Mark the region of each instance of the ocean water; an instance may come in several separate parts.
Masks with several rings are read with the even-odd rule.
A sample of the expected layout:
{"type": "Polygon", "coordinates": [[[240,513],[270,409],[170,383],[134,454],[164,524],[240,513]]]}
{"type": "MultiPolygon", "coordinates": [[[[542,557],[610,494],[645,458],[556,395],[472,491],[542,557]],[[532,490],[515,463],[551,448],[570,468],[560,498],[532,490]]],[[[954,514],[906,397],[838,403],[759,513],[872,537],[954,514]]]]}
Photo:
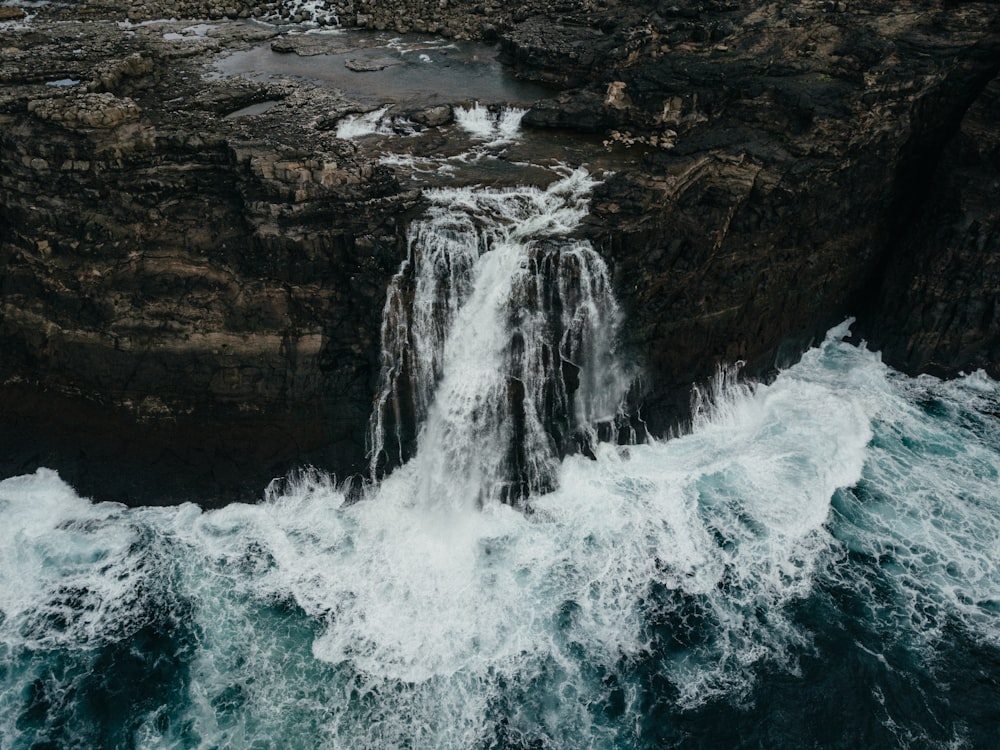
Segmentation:
{"type": "Polygon", "coordinates": [[[1000,739],[1000,385],[977,373],[951,382],[903,376],[882,364],[877,353],[844,342],[845,324],[769,385],[749,386],[724,376],[704,398],[689,435],[630,447],[600,445],[595,460],[575,455],[560,462],[555,491],[531,498],[526,508],[427,503],[420,498],[419,461],[406,463],[352,505],[329,477],[311,472],[271,485],[260,503],[204,512],[195,506],[132,509],[88,502],[47,469],[0,484],[0,748],[809,748],[996,748],[1000,739]]]}
{"type": "Polygon", "coordinates": [[[48,469],[0,482],[0,748],[345,748],[474,749],[675,748],[1000,748],[1000,385],[978,373],[950,382],[897,374],[863,346],[849,345],[846,322],[769,385],[749,385],[726,369],[698,396],[690,433],[671,440],[619,445],[598,441],[599,425],[613,423],[631,377],[614,344],[621,319],[604,262],[586,241],[574,237],[595,181],[585,170],[566,170],[546,188],[443,188],[426,191],[428,214],[410,225],[408,253],[386,295],[381,377],[371,420],[372,467],[379,480],[352,503],[331,477],[309,470],[262,488],[261,503],[204,512],[194,505],[134,509],[86,500],[48,469]],[[574,440],[582,452],[562,458],[574,440]]]}

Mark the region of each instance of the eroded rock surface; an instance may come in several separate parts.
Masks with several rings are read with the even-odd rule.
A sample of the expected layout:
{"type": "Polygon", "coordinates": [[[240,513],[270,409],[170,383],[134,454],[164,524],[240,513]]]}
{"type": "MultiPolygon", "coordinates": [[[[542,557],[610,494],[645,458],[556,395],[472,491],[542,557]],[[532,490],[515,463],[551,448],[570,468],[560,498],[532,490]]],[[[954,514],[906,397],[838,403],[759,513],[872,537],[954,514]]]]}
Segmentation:
{"type": "Polygon", "coordinates": [[[927,372],[946,377],[981,369],[1000,379],[1000,176],[1000,79],[994,78],[976,99],[963,118],[958,134],[950,141],[932,173],[921,211],[900,231],[876,296],[879,305],[865,328],[865,333],[888,360],[911,372],[927,372]]]}
{"type": "Polygon", "coordinates": [[[752,376],[795,360],[803,348],[846,315],[860,316],[859,326],[875,343],[892,342],[885,353],[889,363],[915,373],[934,361],[938,372],[954,372],[971,364],[995,371],[1000,328],[990,323],[996,290],[994,254],[987,239],[996,234],[996,215],[968,208],[945,216],[937,207],[958,201],[989,204],[996,167],[988,150],[970,152],[975,130],[996,132],[1000,123],[983,99],[1000,63],[996,5],[866,4],[864,12],[846,4],[822,3],[741,8],[720,3],[662,5],[643,32],[635,31],[627,58],[608,61],[599,81],[536,106],[527,120],[544,126],[573,127],[577,102],[603,100],[583,128],[603,127],[611,139],[650,146],[645,169],[621,173],[597,191],[594,236],[616,262],[616,282],[632,323],[629,332],[649,375],[647,412],[658,433],[684,409],[690,382],[703,378],[707,361],[745,361],[752,376]],[[963,161],[979,171],[957,197],[958,175],[935,177],[935,164],[951,171],[963,161]],[[942,231],[979,219],[970,236],[941,237],[942,231]],[[904,280],[913,273],[937,278],[925,291],[904,280]],[[930,336],[946,335],[947,342],[929,347],[930,336]],[[975,102],[962,132],[955,136],[965,112],[975,102]],[[929,320],[928,304],[942,308],[929,320]]]}
{"type": "Polygon", "coordinates": [[[192,473],[221,501],[244,489],[259,493],[267,478],[307,460],[347,471],[362,465],[371,373],[378,368],[379,311],[387,281],[399,263],[398,222],[415,197],[401,191],[393,175],[313,123],[346,105],[334,93],[305,86],[205,82],[198,68],[162,59],[176,47],[163,32],[123,35],[115,25],[65,23],[31,34],[30,60],[44,60],[48,70],[26,65],[19,74],[7,67],[0,109],[2,304],[0,338],[5,450],[14,462],[51,461],[85,491],[97,491],[105,481],[116,497],[143,497],[145,478],[173,500],[190,497],[192,473]],[[93,460],[89,466],[64,455],[37,456],[27,433],[64,434],[93,460]],[[267,99],[280,99],[283,112],[226,120],[225,113],[267,99]],[[117,463],[139,471],[123,489],[103,475],[117,463]],[[92,61],[74,53],[84,30],[96,43],[92,61]],[[52,77],[81,81],[71,86],[45,86],[52,77]]]}
{"type": "MultiPolygon", "coordinates": [[[[0,462],[7,474],[53,465],[85,493],[132,501],[253,499],[268,478],[309,461],[343,476],[363,469],[365,428],[379,369],[379,327],[386,286],[406,251],[401,237],[420,200],[401,170],[381,166],[372,148],[335,137],[343,116],[372,109],[307,81],[206,78],[211,56],[262,42],[289,54],[322,55],[334,41],[249,22],[203,19],[284,18],[492,40],[516,76],[553,87],[524,117],[525,128],[576,144],[573,158],[557,146],[550,157],[597,163],[614,173],[596,190],[586,231],[613,265],[615,285],[628,315],[626,348],[645,372],[635,407],[656,434],[684,421],[690,385],[708,378],[719,363],[744,360],[754,376],[788,362],[847,314],[896,367],[947,374],[977,366],[999,375],[998,254],[1000,16],[995,3],[784,3],[571,1],[566,3],[425,1],[227,4],[165,0],[132,6],[111,0],[74,7],[45,6],[0,20],[0,462]]],[[[401,147],[423,158],[445,150],[454,108],[436,101],[407,107],[402,119],[430,133],[401,147]]]]}

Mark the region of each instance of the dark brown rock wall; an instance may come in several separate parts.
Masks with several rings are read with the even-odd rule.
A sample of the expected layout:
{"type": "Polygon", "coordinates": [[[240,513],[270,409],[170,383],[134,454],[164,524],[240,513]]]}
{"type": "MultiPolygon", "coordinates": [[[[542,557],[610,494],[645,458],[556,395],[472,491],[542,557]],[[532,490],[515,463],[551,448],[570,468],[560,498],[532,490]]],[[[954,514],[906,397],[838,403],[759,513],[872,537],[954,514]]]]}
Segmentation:
{"type": "MultiPolygon", "coordinates": [[[[971,134],[952,141],[963,115],[1000,65],[1000,39],[994,7],[979,6],[953,11],[930,5],[899,16],[877,8],[861,19],[814,9],[781,25],[779,12],[766,27],[750,16],[720,44],[707,32],[654,60],[648,55],[604,72],[604,116],[622,140],[647,149],[645,169],[616,175],[595,193],[593,234],[615,265],[615,279],[629,318],[627,337],[638,359],[646,365],[645,414],[656,433],[685,418],[691,383],[705,379],[715,364],[744,360],[749,375],[765,376],[771,368],[792,363],[809,343],[849,314],[861,317],[859,329],[891,335],[905,307],[924,317],[927,331],[912,333],[909,346],[920,355],[907,358],[887,350],[887,360],[912,372],[926,370],[929,336],[946,336],[949,360],[996,362],[996,340],[988,335],[996,289],[990,243],[998,224],[989,212],[950,214],[934,207],[960,202],[985,204],[997,172],[987,153],[969,150],[971,134]],[[971,175],[935,178],[934,166],[963,160],[981,170],[960,192],[955,183],[971,175]],[[966,286],[943,306],[932,285],[966,286]],[[904,303],[913,263],[923,263],[923,278],[904,303]],[[923,240],[923,254],[902,250],[915,230],[923,240]]],[[[574,117],[553,120],[552,112],[571,111],[577,100],[596,97],[593,90],[581,95],[571,91],[544,105],[542,126],[567,127],[574,117]]]]}
{"type": "Polygon", "coordinates": [[[945,377],[980,368],[1000,378],[1000,177],[1000,80],[993,78],[966,113],[956,136],[950,141],[930,179],[929,189],[920,212],[904,227],[877,294],[875,324],[867,326],[865,333],[890,363],[912,372],[931,372],[945,377]]]}
{"type": "MultiPolygon", "coordinates": [[[[274,13],[279,7],[164,2],[126,8],[112,1],[84,9],[99,19],[82,24],[73,8],[45,6],[54,23],[3,33],[0,93],[0,464],[21,472],[43,463],[60,469],[85,492],[102,487],[104,497],[167,499],[253,497],[268,478],[307,460],[342,474],[363,468],[365,430],[379,367],[379,329],[386,284],[400,262],[406,224],[418,201],[360,147],[335,139],[331,127],[356,104],[303,82],[207,81],[200,66],[210,52],[271,37],[274,29],[232,23],[212,37],[170,41],[159,24],[121,29],[113,19],[274,13]],[[224,115],[265,100],[280,102],[264,116],[229,120],[224,115]],[[45,85],[63,77],[81,81],[68,89],[45,85]]],[[[555,84],[560,92],[531,108],[525,127],[591,133],[597,158],[619,170],[595,191],[587,231],[612,264],[617,292],[627,312],[626,349],[644,368],[640,412],[657,434],[684,420],[691,384],[707,379],[719,363],[744,360],[753,376],[794,361],[806,346],[849,313],[894,366],[950,374],[977,366],[998,373],[998,92],[1000,24],[996,3],[812,3],[650,2],[484,3],[375,0],[326,4],[349,25],[499,38],[502,54],[518,77],[555,84]]]]}
{"type": "MultiPolygon", "coordinates": [[[[399,264],[401,221],[414,197],[401,194],[393,176],[320,131],[305,139],[294,127],[254,140],[254,127],[227,123],[215,111],[217,102],[247,94],[216,88],[188,111],[169,111],[155,106],[164,94],[140,72],[133,82],[112,81],[115,91],[60,92],[28,81],[7,87],[0,115],[0,410],[3,463],[26,472],[40,463],[62,469],[85,492],[101,489],[103,497],[224,500],[259,492],[268,479],[304,462],[317,462],[344,475],[364,468],[366,420],[379,367],[379,328],[386,283],[399,264]],[[77,460],[83,445],[91,461],[77,460]]],[[[325,112],[330,107],[319,94],[309,98],[325,112]]]]}

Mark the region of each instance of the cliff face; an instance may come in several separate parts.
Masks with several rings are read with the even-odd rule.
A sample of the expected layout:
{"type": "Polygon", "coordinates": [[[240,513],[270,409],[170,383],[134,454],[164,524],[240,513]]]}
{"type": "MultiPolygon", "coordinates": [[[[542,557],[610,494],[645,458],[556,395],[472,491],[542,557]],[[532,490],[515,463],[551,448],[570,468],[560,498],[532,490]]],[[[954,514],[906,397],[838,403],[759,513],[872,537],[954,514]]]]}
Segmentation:
{"type": "MultiPolygon", "coordinates": [[[[996,371],[1000,328],[996,324],[995,202],[997,113],[990,83],[1000,66],[1000,29],[995,5],[867,4],[862,9],[840,3],[746,7],[728,3],[666,3],[624,34],[624,43],[594,42],[589,82],[536,105],[525,120],[535,126],[603,131],[609,140],[647,146],[644,169],[620,173],[597,191],[592,234],[616,264],[618,291],[629,312],[631,342],[647,371],[645,410],[656,433],[684,417],[691,383],[703,379],[710,364],[741,360],[755,377],[794,360],[807,345],[848,314],[860,316],[858,330],[884,349],[887,362],[905,370],[953,373],[972,366],[996,371]]],[[[549,81],[569,46],[567,27],[547,58],[537,53],[547,38],[542,26],[513,29],[507,52],[523,75],[549,81]]],[[[582,46],[593,36],[590,28],[576,37],[582,46]]]]}
{"type": "Polygon", "coordinates": [[[236,490],[248,476],[258,492],[268,478],[306,460],[349,470],[363,466],[371,374],[378,366],[379,315],[388,279],[398,266],[397,222],[413,198],[402,194],[392,174],[356,153],[354,147],[308,125],[316,116],[336,111],[344,103],[319,90],[210,85],[193,89],[182,78],[199,74],[163,59],[162,33],[144,40],[99,30],[116,56],[95,65],[72,54],[73,28],[62,25],[58,36],[32,31],[30,60],[44,59],[52,68],[8,72],[0,117],[3,208],[0,334],[3,417],[12,428],[5,430],[5,448],[15,461],[52,461],[83,488],[117,485],[115,463],[140,469],[116,495],[141,496],[144,483],[159,485],[165,496],[189,497],[197,478],[214,495],[220,485],[236,490]],[[222,114],[268,96],[282,99],[288,119],[272,130],[222,118],[222,114]],[[66,438],[52,456],[38,455],[29,438],[46,434],[66,438]],[[67,78],[82,81],[68,90],[35,81],[67,78]],[[90,465],[75,460],[75,449],[90,458],[90,465]]]}
{"type": "MultiPolygon", "coordinates": [[[[401,236],[420,198],[362,148],[333,137],[336,120],[360,107],[334,91],[299,81],[209,80],[203,66],[210,54],[271,38],[277,30],[233,21],[207,35],[164,24],[140,26],[119,21],[182,16],[301,15],[303,5],[163,3],[40,9],[34,22],[0,26],[0,423],[0,462],[8,474],[53,465],[84,492],[128,501],[253,498],[267,479],[306,461],[347,475],[364,467],[365,429],[379,367],[379,326],[387,283],[406,251],[401,236]],[[254,103],[267,103],[266,116],[225,117],[254,103]]],[[[623,166],[596,191],[587,231],[610,262],[627,316],[628,349],[644,369],[641,414],[658,433],[683,420],[691,384],[709,377],[718,363],[743,360],[755,376],[790,361],[845,314],[859,315],[859,330],[898,367],[950,374],[976,366],[998,375],[998,235],[1000,15],[991,3],[798,3],[755,6],[724,2],[429,3],[401,1],[311,5],[348,24],[498,39],[500,54],[518,76],[556,87],[524,117],[529,129],[597,134],[603,159],[623,166]]]]}
{"type": "Polygon", "coordinates": [[[1000,80],[993,78],[964,115],[957,135],[950,140],[930,175],[922,208],[895,237],[894,250],[880,279],[876,309],[864,331],[888,361],[909,372],[927,372],[946,377],[982,368],[994,378],[1000,378],[1000,200],[1000,80]]]}

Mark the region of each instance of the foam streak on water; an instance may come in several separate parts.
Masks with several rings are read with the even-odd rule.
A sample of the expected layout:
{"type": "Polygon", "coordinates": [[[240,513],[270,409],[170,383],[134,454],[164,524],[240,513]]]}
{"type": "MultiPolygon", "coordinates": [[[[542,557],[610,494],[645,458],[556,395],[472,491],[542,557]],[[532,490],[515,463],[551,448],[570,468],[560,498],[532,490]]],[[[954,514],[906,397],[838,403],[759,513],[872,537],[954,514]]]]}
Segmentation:
{"type": "Polygon", "coordinates": [[[710,746],[989,747],[994,736],[1000,650],[1000,468],[1000,385],[976,374],[952,383],[902,377],[882,365],[876,355],[841,342],[842,327],[769,386],[725,386],[708,397],[691,435],[625,449],[603,444],[594,460],[572,456],[558,465],[557,490],[534,500],[530,516],[498,503],[483,508],[422,506],[412,501],[426,466],[411,460],[354,505],[327,478],[310,474],[272,488],[264,503],[203,513],[194,507],[130,510],[81,500],[50,471],[0,482],[0,745],[191,747],[633,748],[710,746]]]}

